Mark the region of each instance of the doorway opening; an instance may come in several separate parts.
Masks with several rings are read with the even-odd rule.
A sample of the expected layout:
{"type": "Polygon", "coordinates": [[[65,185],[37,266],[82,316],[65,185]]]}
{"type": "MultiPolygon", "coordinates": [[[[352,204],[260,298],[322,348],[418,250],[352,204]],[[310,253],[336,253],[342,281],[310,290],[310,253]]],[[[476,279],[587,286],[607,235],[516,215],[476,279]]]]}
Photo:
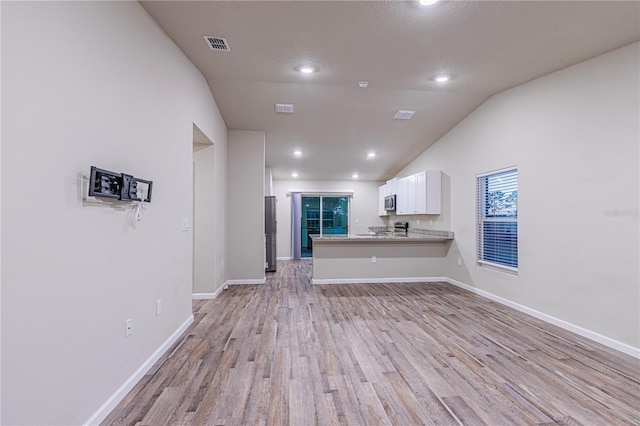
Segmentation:
{"type": "Polygon", "coordinates": [[[217,209],[213,200],[215,177],[214,169],[215,163],[215,144],[193,123],[193,195],[192,218],[192,292],[199,294],[212,294],[214,290],[216,262],[211,261],[215,258],[215,221],[217,214],[217,209]]]}

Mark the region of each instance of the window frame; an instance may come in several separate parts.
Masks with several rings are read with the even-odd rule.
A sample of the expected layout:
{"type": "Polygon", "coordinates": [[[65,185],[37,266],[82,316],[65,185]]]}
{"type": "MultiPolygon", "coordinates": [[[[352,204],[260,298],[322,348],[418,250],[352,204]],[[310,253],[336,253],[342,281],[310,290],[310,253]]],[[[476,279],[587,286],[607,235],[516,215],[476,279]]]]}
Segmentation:
{"type": "Polygon", "coordinates": [[[479,266],[511,273],[517,275],[519,270],[519,252],[518,223],[519,210],[518,201],[518,166],[513,166],[476,175],[476,261],[479,266]],[[484,251],[485,243],[485,223],[515,223],[516,233],[516,251],[515,267],[508,264],[485,260],[485,255],[484,251]],[[487,203],[487,181],[489,177],[500,175],[509,172],[515,172],[515,190],[516,194],[515,211],[515,216],[488,216],[487,213],[488,208],[487,203]]]}

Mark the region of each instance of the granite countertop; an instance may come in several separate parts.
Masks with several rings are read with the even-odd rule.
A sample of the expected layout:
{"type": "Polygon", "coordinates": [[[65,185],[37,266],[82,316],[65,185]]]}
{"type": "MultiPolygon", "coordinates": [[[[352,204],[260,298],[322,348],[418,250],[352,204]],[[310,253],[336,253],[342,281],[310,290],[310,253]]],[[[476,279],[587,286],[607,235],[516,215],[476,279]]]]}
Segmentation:
{"type": "Polygon", "coordinates": [[[431,230],[413,229],[408,234],[387,232],[376,235],[371,233],[340,235],[326,235],[322,236],[316,235],[310,235],[313,241],[331,242],[333,241],[337,242],[342,241],[355,242],[359,241],[366,242],[378,241],[385,242],[440,242],[454,240],[454,233],[446,231],[437,231],[431,230]]]}

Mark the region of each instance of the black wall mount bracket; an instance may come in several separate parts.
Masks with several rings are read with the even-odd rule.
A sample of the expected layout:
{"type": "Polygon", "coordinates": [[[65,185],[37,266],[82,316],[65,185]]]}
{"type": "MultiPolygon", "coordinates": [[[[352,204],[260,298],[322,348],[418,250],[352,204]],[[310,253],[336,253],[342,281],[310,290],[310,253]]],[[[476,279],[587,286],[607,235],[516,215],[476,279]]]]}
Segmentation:
{"type": "Polygon", "coordinates": [[[128,174],[122,173],[118,173],[91,166],[89,190],[88,196],[110,198],[125,201],[142,201],[149,203],[151,200],[153,181],[141,179],[128,174]],[[147,185],[146,196],[144,200],[138,197],[138,184],[147,185]]]}

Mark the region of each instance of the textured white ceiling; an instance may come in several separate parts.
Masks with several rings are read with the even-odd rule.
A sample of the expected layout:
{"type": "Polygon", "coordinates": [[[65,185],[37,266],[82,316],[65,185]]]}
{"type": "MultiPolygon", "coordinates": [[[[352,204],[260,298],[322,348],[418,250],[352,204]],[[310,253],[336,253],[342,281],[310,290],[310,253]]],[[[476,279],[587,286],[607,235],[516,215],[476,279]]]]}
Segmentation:
{"type": "Polygon", "coordinates": [[[350,179],[354,171],[364,180],[385,180],[395,174],[494,93],[640,40],[640,2],[596,1],[471,1],[441,2],[432,7],[421,7],[414,1],[144,1],[140,3],[205,76],[229,129],[266,131],[266,161],[276,179],[288,179],[294,169],[301,179],[350,179]],[[224,37],[230,44],[231,52],[211,51],[202,37],[206,35],[224,37]],[[295,103],[294,115],[275,114],[274,102],[295,103]],[[441,71],[454,74],[457,78],[443,86],[430,79],[441,71]],[[399,108],[418,111],[411,120],[393,120],[393,116],[399,108]],[[294,69],[305,62],[318,66],[319,72],[305,76],[294,69]],[[299,159],[292,156],[293,148],[303,149],[304,156],[299,159]],[[373,161],[365,158],[371,149],[379,154],[373,161]],[[359,80],[369,80],[369,88],[360,89],[359,80]]]}

